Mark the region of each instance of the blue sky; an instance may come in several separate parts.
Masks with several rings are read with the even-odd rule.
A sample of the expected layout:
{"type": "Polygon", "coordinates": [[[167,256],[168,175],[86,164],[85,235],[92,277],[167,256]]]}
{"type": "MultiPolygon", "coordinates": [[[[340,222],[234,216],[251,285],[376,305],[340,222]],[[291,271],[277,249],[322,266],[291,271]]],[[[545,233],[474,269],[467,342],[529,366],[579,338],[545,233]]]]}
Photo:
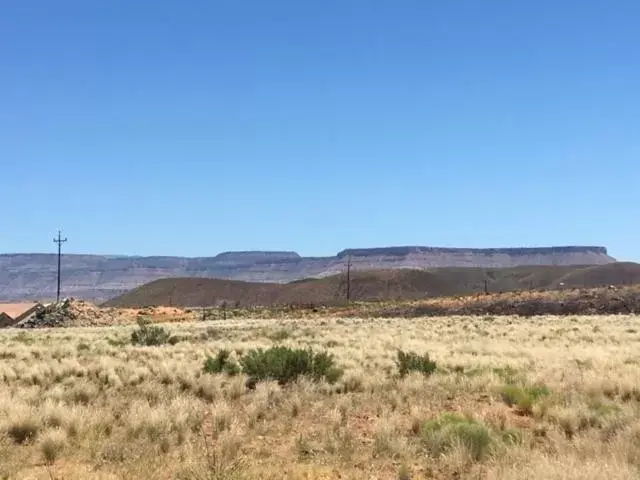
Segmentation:
{"type": "Polygon", "coordinates": [[[619,259],[640,260],[640,27],[639,1],[459,1],[453,2],[332,0],[319,2],[281,1],[60,1],[10,0],[3,3],[0,19],[0,159],[4,208],[0,209],[0,252],[54,252],[53,235],[61,227],[68,238],[66,252],[206,256],[229,250],[295,250],[304,255],[328,255],[347,247],[410,245],[486,247],[585,244],[605,245],[619,259]]]}

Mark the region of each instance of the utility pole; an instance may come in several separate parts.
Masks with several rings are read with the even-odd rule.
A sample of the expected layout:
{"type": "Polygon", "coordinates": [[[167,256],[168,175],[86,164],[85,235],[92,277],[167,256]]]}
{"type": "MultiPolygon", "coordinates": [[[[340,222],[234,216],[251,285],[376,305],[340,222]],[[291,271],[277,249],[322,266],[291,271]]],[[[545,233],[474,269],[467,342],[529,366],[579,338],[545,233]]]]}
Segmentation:
{"type": "Polygon", "coordinates": [[[347,266],[346,291],[346,295],[347,303],[351,302],[350,301],[351,295],[350,278],[351,264],[351,256],[350,252],[347,256],[347,261],[346,268],[347,266]]]}
{"type": "Polygon", "coordinates": [[[58,246],[58,251],[57,274],[57,292],[56,303],[59,303],[60,299],[61,279],[61,248],[63,243],[67,241],[66,237],[63,239],[61,236],[61,232],[62,231],[58,230],[58,236],[53,240],[58,246]]]}

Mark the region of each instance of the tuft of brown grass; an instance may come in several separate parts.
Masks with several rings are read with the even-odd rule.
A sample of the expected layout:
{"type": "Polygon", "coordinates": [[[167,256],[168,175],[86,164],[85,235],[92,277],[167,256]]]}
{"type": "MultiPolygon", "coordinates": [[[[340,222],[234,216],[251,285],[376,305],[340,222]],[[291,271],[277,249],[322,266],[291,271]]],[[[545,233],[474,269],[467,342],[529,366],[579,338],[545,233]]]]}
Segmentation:
{"type": "Polygon", "coordinates": [[[54,464],[62,455],[67,445],[67,440],[66,433],[60,429],[55,429],[45,432],[42,436],[39,442],[39,447],[42,457],[47,464],[50,465],[54,464]]]}

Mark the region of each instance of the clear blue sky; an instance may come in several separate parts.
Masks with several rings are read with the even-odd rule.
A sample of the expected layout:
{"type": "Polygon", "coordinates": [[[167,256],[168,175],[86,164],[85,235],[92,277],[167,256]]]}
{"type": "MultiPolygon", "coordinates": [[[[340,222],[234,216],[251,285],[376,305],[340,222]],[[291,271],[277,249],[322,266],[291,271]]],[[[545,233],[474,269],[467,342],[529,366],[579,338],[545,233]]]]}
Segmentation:
{"type": "Polygon", "coordinates": [[[304,255],[332,254],[345,247],[412,245],[487,247],[603,244],[618,258],[640,261],[640,1],[402,1],[326,0],[320,1],[6,0],[0,15],[0,157],[3,205],[0,211],[0,252],[54,252],[53,236],[59,226],[69,238],[65,251],[81,253],[212,255],[224,250],[295,250],[304,255]]]}

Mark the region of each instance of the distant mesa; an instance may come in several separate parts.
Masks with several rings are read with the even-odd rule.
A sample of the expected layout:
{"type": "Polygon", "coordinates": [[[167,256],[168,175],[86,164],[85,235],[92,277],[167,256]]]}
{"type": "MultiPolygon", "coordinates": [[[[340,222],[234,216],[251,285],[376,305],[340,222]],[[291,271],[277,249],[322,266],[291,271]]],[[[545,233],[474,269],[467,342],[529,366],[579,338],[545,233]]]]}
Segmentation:
{"type": "Polygon", "coordinates": [[[608,255],[606,247],[598,246],[575,246],[541,247],[503,248],[457,248],[437,247],[415,246],[399,246],[397,247],[365,248],[355,249],[345,249],[337,254],[337,258],[343,258],[349,255],[366,257],[369,256],[405,256],[411,254],[464,254],[487,255],[511,255],[515,256],[532,255],[545,255],[579,253],[591,253],[603,255],[608,255]]]}
{"type": "MultiPolygon", "coordinates": [[[[523,266],[595,266],[616,262],[603,246],[564,246],[517,248],[449,248],[422,246],[394,246],[377,248],[352,248],[343,250],[334,256],[316,257],[304,257],[293,251],[227,251],[212,257],[81,255],[68,254],[63,256],[62,290],[65,296],[96,301],[103,301],[155,280],[180,277],[208,278],[266,283],[285,283],[305,279],[332,276],[344,271],[346,256],[351,256],[353,270],[395,270],[402,269],[429,270],[439,268],[509,268],[523,266]]],[[[5,254],[0,256],[0,301],[45,300],[55,298],[56,278],[56,254],[5,254]]]]}
{"type": "Polygon", "coordinates": [[[275,261],[280,261],[284,262],[289,261],[296,261],[301,258],[299,254],[295,252],[281,251],[231,251],[218,254],[213,259],[218,261],[235,262],[252,262],[275,261]]]}

